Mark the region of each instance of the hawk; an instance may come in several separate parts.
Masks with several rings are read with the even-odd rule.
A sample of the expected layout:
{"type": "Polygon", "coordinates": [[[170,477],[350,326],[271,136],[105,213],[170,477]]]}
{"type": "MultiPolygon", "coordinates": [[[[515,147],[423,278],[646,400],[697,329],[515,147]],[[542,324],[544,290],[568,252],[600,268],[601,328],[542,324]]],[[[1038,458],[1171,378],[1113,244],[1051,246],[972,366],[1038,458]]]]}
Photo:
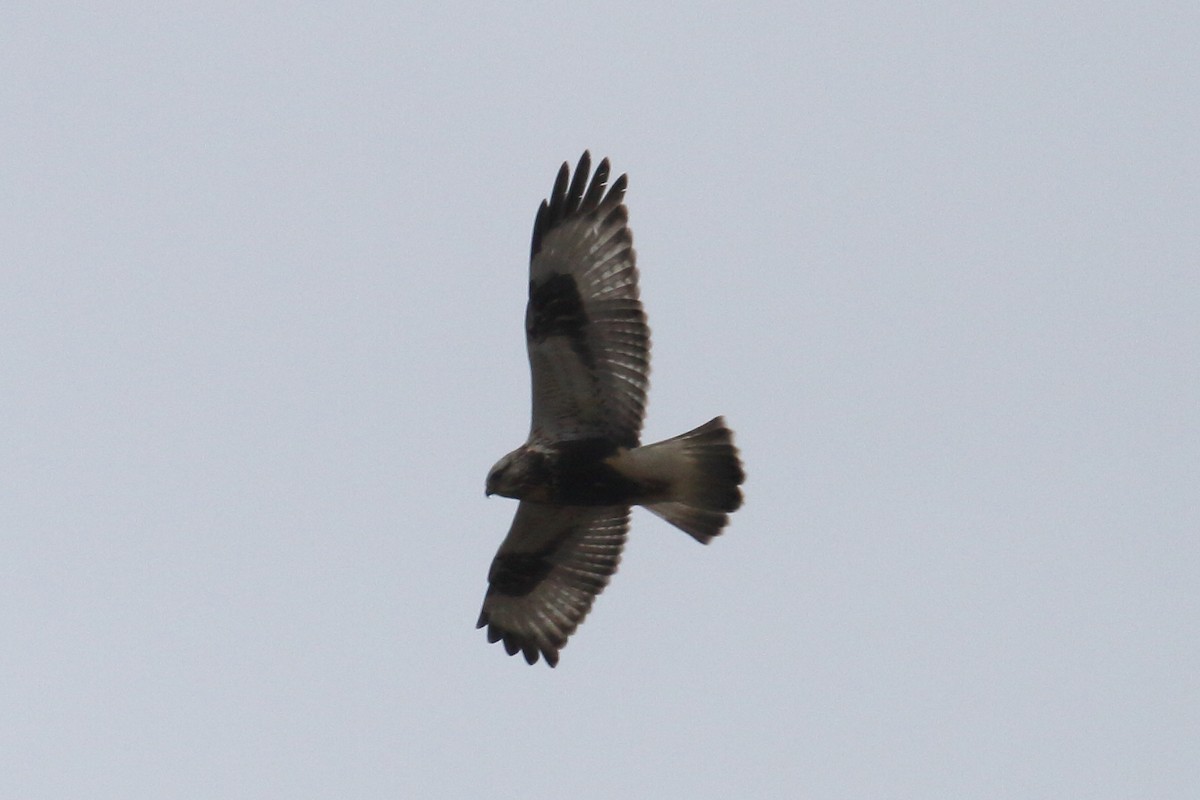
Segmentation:
{"type": "Polygon", "coordinates": [[[509,655],[521,653],[530,665],[542,657],[553,668],[561,651],[617,568],[634,504],[640,505],[705,544],[720,533],[742,501],[743,470],[731,433],[720,416],[689,432],[655,444],[640,445],[649,373],[649,332],[639,296],[638,275],[624,198],[628,178],[623,174],[608,187],[610,163],[602,159],[592,175],[590,153],[584,152],[572,176],[567,162],[560,169],[549,198],[541,203],[533,228],[525,332],[532,377],[532,422],[527,442],[498,461],[486,479],[486,492],[520,500],[513,522],[490,567],[487,590],[477,628],[486,626],[489,642],[501,641],[509,655]]]}

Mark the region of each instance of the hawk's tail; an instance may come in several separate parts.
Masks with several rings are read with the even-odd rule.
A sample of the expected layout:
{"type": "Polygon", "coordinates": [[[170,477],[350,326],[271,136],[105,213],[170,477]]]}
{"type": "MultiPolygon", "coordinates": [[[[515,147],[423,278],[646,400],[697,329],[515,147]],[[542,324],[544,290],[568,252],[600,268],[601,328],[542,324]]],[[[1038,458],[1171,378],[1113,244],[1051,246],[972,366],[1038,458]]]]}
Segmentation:
{"type": "Polygon", "coordinates": [[[643,504],[649,510],[705,544],[720,533],[728,522],[728,514],[742,506],[742,496],[739,486],[744,482],[745,476],[732,433],[725,425],[722,417],[716,417],[698,428],[670,439],[638,448],[639,460],[645,459],[647,466],[654,464],[657,479],[666,478],[669,482],[666,500],[643,504]]]}

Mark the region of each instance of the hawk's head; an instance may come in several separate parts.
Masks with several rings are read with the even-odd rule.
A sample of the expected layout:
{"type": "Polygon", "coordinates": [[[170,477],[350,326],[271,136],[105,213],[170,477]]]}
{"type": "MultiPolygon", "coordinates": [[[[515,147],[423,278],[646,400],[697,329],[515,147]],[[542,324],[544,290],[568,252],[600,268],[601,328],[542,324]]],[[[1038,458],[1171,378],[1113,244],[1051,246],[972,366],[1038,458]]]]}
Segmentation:
{"type": "Polygon", "coordinates": [[[511,498],[536,500],[547,491],[544,465],[545,459],[544,455],[524,446],[502,457],[490,470],[486,483],[486,492],[488,496],[495,494],[511,498]]]}

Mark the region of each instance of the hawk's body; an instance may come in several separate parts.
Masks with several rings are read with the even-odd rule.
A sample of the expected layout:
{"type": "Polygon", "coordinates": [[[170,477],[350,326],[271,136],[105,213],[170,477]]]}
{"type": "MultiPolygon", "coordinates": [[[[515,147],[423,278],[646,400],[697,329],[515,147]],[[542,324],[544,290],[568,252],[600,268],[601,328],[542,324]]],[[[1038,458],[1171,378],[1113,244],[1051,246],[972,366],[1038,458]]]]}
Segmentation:
{"type": "Polygon", "coordinates": [[[493,563],[478,627],[488,626],[489,641],[502,641],[510,655],[521,651],[531,665],[541,655],[554,667],[560,650],[617,568],[628,525],[630,505],[642,505],[705,543],[718,534],[741,503],[742,468],[730,432],[719,417],[686,434],[653,445],[639,446],[649,373],[649,333],[638,295],[635,258],[623,200],[627,177],[621,175],[606,192],[609,164],[602,160],[589,183],[590,156],[585,152],[571,180],[568,165],[562,165],[549,200],[542,203],[534,227],[525,329],[532,376],[532,423],[528,442],[499,461],[488,476],[487,491],[521,500],[514,522],[493,563]]]}

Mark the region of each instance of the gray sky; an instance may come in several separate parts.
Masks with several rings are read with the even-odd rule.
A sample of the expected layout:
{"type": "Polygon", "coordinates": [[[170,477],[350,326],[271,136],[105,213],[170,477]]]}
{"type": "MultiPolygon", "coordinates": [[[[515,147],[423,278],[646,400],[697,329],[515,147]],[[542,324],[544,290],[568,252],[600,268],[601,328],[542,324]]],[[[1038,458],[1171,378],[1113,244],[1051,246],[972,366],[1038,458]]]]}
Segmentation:
{"type": "Polygon", "coordinates": [[[419,12],[388,4],[121,6],[99,11],[8,3],[0,28],[0,795],[8,798],[759,797],[854,798],[1192,798],[1200,794],[1200,542],[1200,124],[1200,13],[1187,4],[1096,4],[1076,13],[1032,3],[972,7],[879,3],[825,9],[756,4],[525,4],[492,13],[450,2],[419,12]],[[631,176],[628,201],[655,348],[646,438],[664,438],[725,413],[747,461],[746,506],[709,548],[638,510],[621,570],[552,670],[511,659],[474,629],[488,566],[516,504],[482,495],[486,468],[525,437],[529,410],[522,321],[530,225],[558,166],[588,148],[631,176]]]}

